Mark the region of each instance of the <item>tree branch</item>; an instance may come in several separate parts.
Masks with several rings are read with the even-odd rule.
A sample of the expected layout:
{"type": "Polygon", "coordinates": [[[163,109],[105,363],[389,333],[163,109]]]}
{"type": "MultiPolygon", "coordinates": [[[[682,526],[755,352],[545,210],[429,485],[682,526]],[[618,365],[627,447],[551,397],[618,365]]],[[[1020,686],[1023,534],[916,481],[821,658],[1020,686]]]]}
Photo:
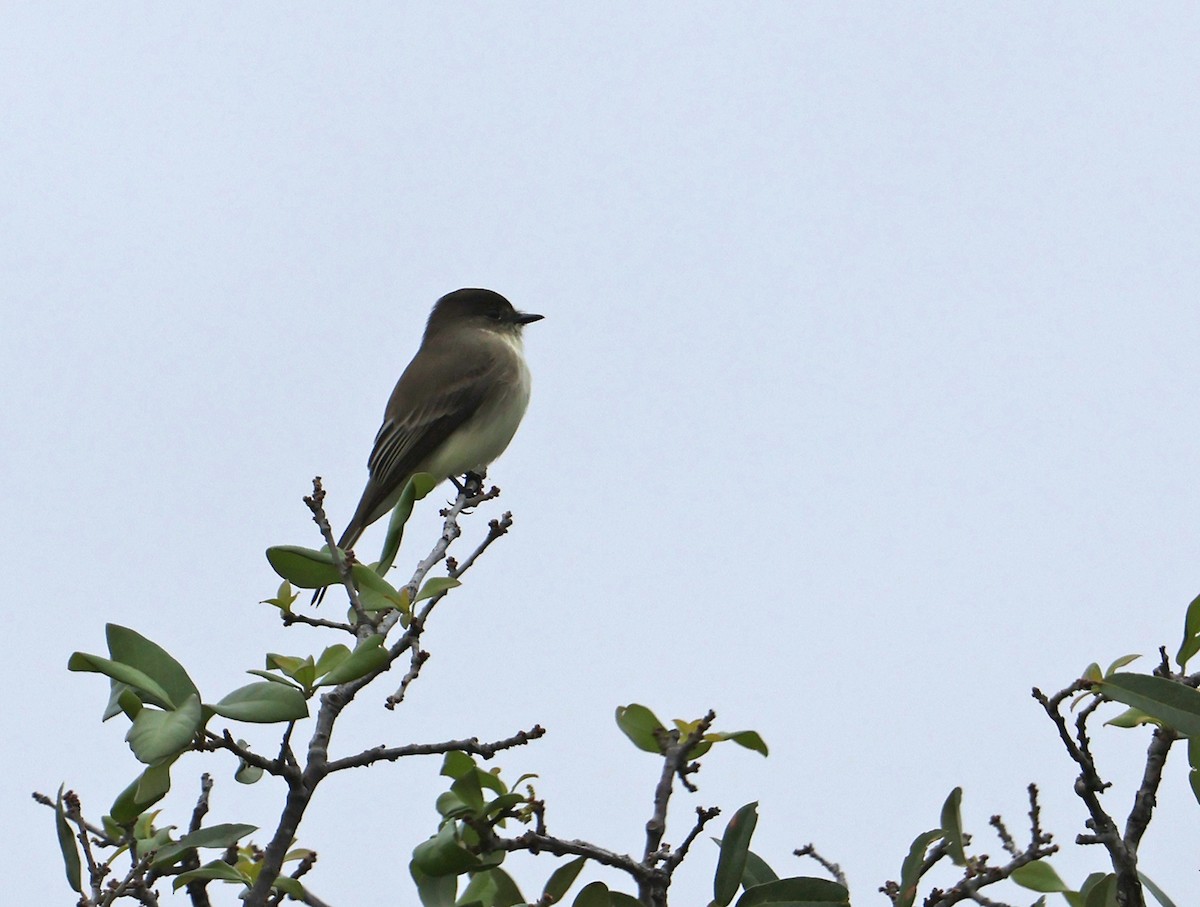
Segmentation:
{"type": "Polygon", "coordinates": [[[352,756],[328,762],[326,766],[327,775],[347,769],[368,766],[381,761],[395,761],[406,756],[419,755],[437,755],[456,751],[491,759],[498,752],[528,743],[545,735],[545,731],[539,724],[526,731],[522,730],[511,737],[489,743],[481,743],[476,737],[433,744],[411,744],[394,747],[379,746],[352,756]]]}

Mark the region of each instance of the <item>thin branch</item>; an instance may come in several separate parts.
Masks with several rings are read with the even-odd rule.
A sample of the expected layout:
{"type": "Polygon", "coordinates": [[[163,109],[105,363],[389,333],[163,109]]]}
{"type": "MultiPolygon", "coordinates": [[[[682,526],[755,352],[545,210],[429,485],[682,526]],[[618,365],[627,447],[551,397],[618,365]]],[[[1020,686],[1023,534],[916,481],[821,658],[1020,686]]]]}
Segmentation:
{"type": "Polygon", "coordinates": [[[392,710],[398,705],[402,703],[409,685],[417,679],[421,669],[430,657],[430,653],[418,648],[411,649],[410,670],[404,675],[396,692],[385,699],[385,708],[392,710]]]}
{"type": "Polygon", "coordinates": [[[1067,728],[1066,721],[1059,708],[1063,700],[1072,693],[1091,688],[1092,682],[1081,680],[1048,699],[1037,687],[1033,691],[1033,696],[1040,703],[1059,731],[1059,735],[1068,753],[1080,768],[1080,774],[1075,783],[1075,792],[1084,801],[1091,817],[1089,824],[1097,834],[1077,837],[1077,843],[1105,843],[1112,855],[1114,847],[1123,849],[1115,824],[1100,803],[1096,793],[1103,791],[1108,785],[1098,776],[1094,762],[1085,748],[1087,740],[1085,722],[1092,711],[1085,709],[1076,722],[1077,732],[1081,742],[1077,742],[1067,728]]]}
{"type": "Polygon", "coordinates": [[[283,624],[287,626],[294,624],[302,624],[308,626],[335,629],[343,631],[353,635],[357,635],[356,627],[348,623],[313,617],[297,612],[284,611],[280,611],[283,624]]]}
{"type": "Polygon", "coordinates": [[[685,766],[690,752],[708,731],[716,717],[715,712],[710,710],[687,737],[681,740],[679,730],[673,730],[663,733],[665,746],[662,771],[655,790],[653,814],[646,824],[646,842],[643,855],[643,862],[653,866],[665,833],[667,812],[675,778],[679,777],[686,786],[694,790],[686,780],[685,766]]]}
{"type": "Polygon", "coordinates": [[[144,878],[155,853],[151,851],[135,861],[123,880],[115,886],[109,889],[104,900],[98,902],[102,904],[110,904],[128,893],[135,897],[148,907],[159,904],[157,895],[148,887],[144,883],[144,878]]]}
{"type": "Polygon", "coordinates": [[[657,873],[626,854],[620,854],[580,840],[566,840],[532,831],[528,831],[514,838],[503,838],[493,835],[484,836],[487,850],[508,852],[525,851],[535,854],[544,852],[559,856],[584,856],[601,864],[624,871],[636,880],[641,881],[651,877],[657,873]]]}
{"type": "Polygon", "coordinates": [[[708,822],[720,814],[720,809],[715,807],[711,808],[696,807],[697,821],[691,830],[676,850],[665,858],[663,865],[664,870],[669,874],[673,873],[674,869],[684,860],[692,844],[708,822]]]}
{"type": "Polygon", "coordinates": [[[236,742],[228,729],[224,729],[220,735],[205,729],[203,742],[197,745],[197,749],[206,750],[227,749],[247,764],[277,776],[294,775],[298,774],[296,768],[276,760],[267,759],[242,746],[236,742]]]}
{"type": "MultiPolygon", "coordinates": [[[[244,900],[245,907],[263,907],[317,785],[331,772],[331,765],[346,767],[361,756],[330,763],[329,745],[336,719],[363,688],[391,668],[397,658],[416,646],[432,608],[444,597],[444,592],[426,600],[398,641],[389,647],[387,660],[367,674],[333,688],[322,694],[302,773],[286,767],[277,772],[288,782],[288,794],[278,825],[265,850],[259,874],[244,900]]],[[[445,558],[448,548],[462,533],[457,521],[464,510],[498,494],[497,489],[481,495],[478,478],[473,478],[459,494],[452,506],[445,511],[442,534],[429,555],[420,562],[408,587],[411,600],[415,598],[420,582],[432,567],[445,558]]],[[[341,561],[339,567],[359,619],[358,635],[362,638],[369,633],[379,633],[385,636],[401,617],[398,611],[388,612],[377,624],[370,621],[358,602],[347,566],[341,561]]],[[[319,495],[324,496],[318,479],[314,481],[314,493],[310,509],[323,514],[319,495]]],[[[329,542],[332,537],[326,520],[322,530],[329,542]]],[[[336,562],[339,558],[336,547],[330,545],[336,562]]]]}
{"type": "Polygon", "coordinates": [[[457,562],[449,564],[449,575],[455,579],[465,573],[491,544],[506,533],[513,524],[513,518],[511,512],[507,511],[498,519],[493,519],[488,523],[489,532],[485,538],[460,566],[457,562]]]}
{"type": "Polygon", "coordinates": [[[82,817],[81,808],[81,803],[77,794],[73,791],[67,791],[63,796],[65,818],[77,827],[77,832],[76,836],[81,843],[92,891],[92,899],[99,904],[101,900],[101,888],[104,878],[109,874],[109,866],[96,863],[92,849],[87,827],[82,817]]]}
{"type": "Polygon", "coordinates": [[[213,785],[212,776],[206,772],[201,775],[201,792],[193,812],[189,825],[189,832],[194,832],[200,829],[204,818],[209,810],[209,798],[213,785]]]}
{"type": "Polygon", "coordinates": [[[1180,736],[1172,729],[1160,726],[1154,730],[1147,752],[1147,757],[1142,781],[1134,797],[1134,804],[1128,817],[1123,838],[1126,847],[1136,852],[1142,837],[1151,819],[1156,800],[1156,794],[1162,779],[1162,775],[1171,746],[1180,736]]]}
{"type": "Polygon", "coordinates": [[[1020,851],[1008,830],[1001,816],[997,814],[990,817],[989,823],[995,830],[1001,841],[1003,847],[1010,856],[1016,856],[1020,851]]]}
{"type": "Polygon", "coordinates": [[[1073,789],[1087,807],[1090,818],[1084,823],[1093,833],[1076,835],[1076,844],[1102,844],[1107,852],[1117,878],[1117,900],[1124,907],[1145,905],[1137,867],[1137,844],[1149,821],[1162,769],[1171,741],[1164,738],[1152,739],[1142,786],[1135,797],[1135,805],[1126,824],[1126,837],[1121,836],[1114,820],[1101,806],[1098,795],[1112,785],[1099,776],[1090,748],[1086,724],[1101,700],[1099,696],[1082,711],[1076,721],[1076,737],[1072,740],[1059,707],[1069,691],[1091,690],[1095,685],[1092,681],[1083,678],[1049,699],[1036,687],[1032,693],[1056,726],[1068,753],[1081,770],[1073,789]]]}
{"type": "MultiPolygon", "coordinates": [[[[119,842],[111,839],[103,828],[83,820],[81,815],[84,826],[93,837],[98,845],[104,847],[116,847],[119,842]]],[[[53,810],[57,808],[56,800],[35,790],[30,794],[34,801],[53,810]]]]}
{"type": "MultiPolygon", "coordinates": [[[[1016,870],[1027,864],[1051,855],[1059,850],[1058,846],[1053,844],[1051,836],[1041,829],[1038,791],[1035,785],[1029,784],[1028,791],[1030,806],[1030,842],[1024,849],[1012,855],[1010,860],[1002,866],[988,866],[988,856],[968,857],[963,879],[951,888],[944,891],[935,888],[924,901],[925,907],[945,907],[968,900],[987,907],[1004,907],[999,902],[995,902],[980,894],[980,890],[997,882],[1009,879],[1016,870]]],[[[993,827],[1004,828],[1003,821],[994,816],[993,827]]],[[[1007,834],[1006,829],[1001,835],[1002,842],[1007,834]]]]}
{"type": "Polygon", "coordinates": [[[352,609],[355,615],[357,627],[356,633],[361,633],[372,626],[371,618],[361,604],[351,571],[351,565],[336,545],[331,526],[323,508],[325,493],[320,476],[313,478],[313,494],[303,498],[304,503],[308,506],[318,527],[328,547],[330,555],[348,593],[352,609]]]}
{"type": "Polygon", "coordinates": [[[844,888],[849,889],[847,878],[840,865],[828,860],[817,852],[813,844],[811,843],[793,851],[794,855],[800,857],[809,857],[818,863],[844,888]]]}
{"type": "Polygon", "coordinates": [[[530,729],[521,731],[511,737],[489,743],[481,743],[476,737],[431,744],[411,744],[394,747],[379,746],[349,757],[329,761],[326,765],[326,773],[330,774],[347,769],[367,766],[383,761],[394,761],[412,755],[436,755],[458,751],[490,759],[498,752],[522,745],[544,736],[545,730],[538,724],[530,729]]]}

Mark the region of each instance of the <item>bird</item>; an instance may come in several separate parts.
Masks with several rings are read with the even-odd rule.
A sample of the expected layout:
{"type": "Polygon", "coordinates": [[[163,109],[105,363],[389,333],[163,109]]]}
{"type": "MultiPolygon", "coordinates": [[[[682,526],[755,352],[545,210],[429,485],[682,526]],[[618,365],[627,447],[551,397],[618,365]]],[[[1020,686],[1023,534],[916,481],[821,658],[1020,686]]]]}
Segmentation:
{"type": "Polygon", "coordinates": [[[411,475],[430,472],[439,482],[471,474],[483,476],[488,466],[505,451],[523,419],[530,397],[530,373],[523,356],[522,329],[545,316],[517,311],[505,296],[485,288],[462,288],[442,296],[433,307],[418,351],[403,372],[390,397],[368,461],[368,479],[355,511],[337,543],[346,552],[358,541],[364,530],[394,507],[411,475]]]}

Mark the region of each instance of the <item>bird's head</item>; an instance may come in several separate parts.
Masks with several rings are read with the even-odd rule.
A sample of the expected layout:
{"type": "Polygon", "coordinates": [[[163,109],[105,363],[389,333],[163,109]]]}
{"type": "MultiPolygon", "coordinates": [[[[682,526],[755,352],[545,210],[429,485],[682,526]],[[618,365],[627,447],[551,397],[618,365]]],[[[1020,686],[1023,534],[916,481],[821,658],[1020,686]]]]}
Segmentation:
{"type": "Polygon", "coordinates": [[[540,320],[544,315],[518,312],[505,297],[491,290],[478,288],[465,288],[448,293],[437,301],[430,315],[426,331],[426,337],[452,326],[471,326],[504,333],[519,334],[524,325],[540,320]]]}

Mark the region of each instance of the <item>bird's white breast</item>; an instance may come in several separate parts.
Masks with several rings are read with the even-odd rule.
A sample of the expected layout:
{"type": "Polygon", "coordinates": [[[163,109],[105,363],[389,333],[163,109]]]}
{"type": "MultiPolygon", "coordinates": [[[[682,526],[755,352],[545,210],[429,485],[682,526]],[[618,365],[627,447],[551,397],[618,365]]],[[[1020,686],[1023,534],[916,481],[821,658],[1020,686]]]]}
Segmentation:
{"type": "Polygon", "coordinates": [[[522,354],[522,344],[519,336],[494,336],[495,342],[504,344],[506,354],[513,356],[516,378],[488,397],[472,417],[455,431],[437,451],[423,470],[436,475],[462,475],[467,472],[483,473],[488,465],[500,456],[511,442],[528,406],[531,384],[530,375],[522,354]]]}

